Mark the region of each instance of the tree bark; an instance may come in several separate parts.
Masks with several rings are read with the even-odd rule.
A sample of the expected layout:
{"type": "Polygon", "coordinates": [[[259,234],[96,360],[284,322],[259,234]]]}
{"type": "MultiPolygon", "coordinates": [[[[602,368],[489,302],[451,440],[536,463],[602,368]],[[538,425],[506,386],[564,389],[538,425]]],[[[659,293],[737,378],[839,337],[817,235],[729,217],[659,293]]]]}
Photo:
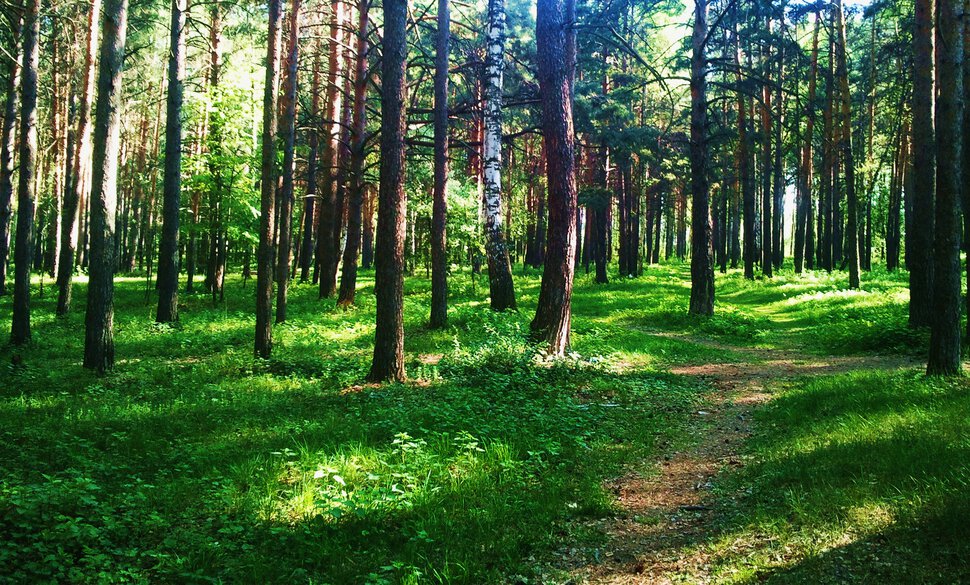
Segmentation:
{"type": "Polygon", "coordinates": [[[206,143],[208,150],[208,168],[211,179],[209,194],[209,231],[207,257],[207,285],[214,304],[222,300],[226,260],[225,255],[226,239],[224,223],[224,200],[227,180],[224,175],[224,124],[220,90],[222,63],[222,52],[221,47],[223,24],[222,5],[217,1],[212,3],[210,11],[209,63],[208,92],[211,97],[212,105],[208,114],[208,132],[206,138],[206,143]]]}
{"type": "Polygon", "coordinates": [[[794,246],[794,269],[796,274],[802,273],[805,262],[811,263],[812,251],[806,241],[812,235],[809,226],[812,210],[813,165],[814,161],[813,152],[814,127],[815,123],[815,106],[817,86],[818,44],[820,25],[820,15],[816,13],[815,24],[812,41],[811,60],[807,96],[805,110],[806,124],[804,142],[801,152],[801,166],[799,177],[796,211],[796,226],[794,246]]]}
{"type": "Polygon", "coordinates": [[[575,68],[575,0],[538,0],[536,32],[537,54],[537,76],[540,88],[541,118],[545,143],[549,214],[546,256],[536,314],[530,325],[533,338],[548,343],[548,355],[562,357],[570,345],[571,300],[575,265],[577,230],[576,220],[577,198],[575,169],[572,91],[575,68]]]}
{"type": "Polygon", "coordinates": [[[317,123],[320,113],[320,83],[321,79],[320,64],[320,47],[318,42],[315,47],[311,95],[311,110],[310,114],[311,124],[307,134],[307,140],[309,149],[307,164],[307,183],[303,217],[302,238],[300,253],[300,282],[304,283],[309,280],[314,246],[314,228],[316,224],[315,217],[318,212],[316,203],[317,197],[317,175],[318,167],[319,135],[317,123]]]}
{"type": "Polygon", "coordinates": [[[442,328],[447,322],[448,291],[447,228],[447,201],[448,159],[449,109],[448,105],[449,77],[448,71],[450,47],[450,17],[449,0],[438,0],[436,49],[434,87],[434,177],[431,242],[431,260],[432,286],[430,319],[429,324],[431,328],[442,328]]]}
{"type": "Polygon", "coordinates": [[[909,323],[912,327],[930,326],[931,322],[931,307],[933,299],[933,276],[934,208],[936,180],[936,143],[933,104],[935,92],[935,40],[934,36],[935,0],[915,0],[914,72],[912,106],[913,118],[912,150],[913,154],[913,197],[911,229],[906,234],[909,245],[910,290],[909,323]]]}
{"type": "Polygon", "coordinates": [[[784,240],[783,236],[784,204],[784,150],[783,135],[785,119],[785,109],[783,88],[785,71],[785,32],[784,11],[782,9],[779,24],[779,33],[780,37],[777,60],[777,75],[774,99],[775,113],[773,163],[772,204],[772,230],[770,235],[772,242],[772,260],[775,269],[781,269],[784,259],[784,240]]]}
{"type": "Polygon", "coordinates": [[[358,266],[362,236],[363,200],[366,188],[364,173],[364,165],[366,157],[366,93],[368,80],[367,61],[368,52],[367,31],[369,24],[369,0],[360,0],[358,10],[359,14],[356,47],[351,142],[347,215],[347,238],[343,256],[342,272],[338,300],[338,305],[345,307],[352,305],[355,300],[358,266]]]}
{"type": "Polygon", "coordinates": [[[275,185],[277,178],[276,160],[277,154],[276,140],[277,134],[277,107],[278,103],[277,84],[280,71],[282,24],[282,0],[270,0],[268,10],[268,27],[266,69],[264,88],[261,157],[261,186],[260,231],[257,258],[256,313],[256,326],[254,350],[256,357],[266,359],[270,357],[272,348],[272,325],[271,321],[273,288],[273,271],[275,258],[273,237],[275,230],[275,185]]]}
{"type": "Polygon", "coordinates": [[[708,30],[706,0],[696,0],[692,41],[691,79],[690,176],[692,202],[691,235],[691,291],[688,314],[710,316],[714,311],[714,271],[709,202],[709,186],[707,174],[708,155],[707,134],[707,72],[706,45],[708,30]]]}
{"type": "Polygon", "coordinates": [[[21,102],[17,229],[15,251],[15,274],[11,342],[15,345],[28,343],[31,339],[30,316],[30,279],[34,248],[33,240],[35,203],[37,194],[36,169],[38,151],[37,138],[37,104],[40,22],[40,0],[30,0],[26,3],[22,33],[21,102]]]}
{"type": "MultiPolygon", "coordinates": [[[[771,168],[773,132],[771,78],[771,52],[770,47],[764,48],[762,57],[764,64],[763,72],[764,78],[762,88],[762,102],[760,106],[762,122],[762,146],[760,159],[761,179],[761,269],[764,276],[769,277],[773,276],[772,225],[772,177],[771,168]]],[[[772,27],[770,16],[766,23],[766,31],[770,36],[772,27]]]]}
{"type": "Polygon", "coordinates": [[[17,116],[18,94],[21,60],[20,21],[14,26],[13,41],[19,48],[15,57],[8,58],[7,71],[7,91],[5,99],[0,151],[0,295],[7,295],[7,272],[10,246],[12,209],[14,163],[14,152],[17,146],[17,116]]]}
{"type": "Polygon", "coordinates": [[[488,0],[488,26],[485,71],[485,85],[484,144],[483,148],[486,252],[489,276],[491,310],[500,311],[516,308],[516,304],[507,241],[503,224],[501,182],[502,154],[502,113],[504,54],[506,27],[505,0],[488,0]]]}
{"type": "Polygon", "coordinates": [[[403,380],[405,376],[403,351],[404,341],[403,318],[403,285],[405,220],[407,208],[404,187],[405,143],[406,53],[407,0],[383,0],[384,29],[381,86],[381,147],[377,237],[377,251],[375,271],[376,305],[376,323],[374,353],[368,380],[374,382],[403,380]]]}
{"type": "Polygon", "coordinates": [[[838,39],[836,47],[837,73],[839,80],[839,89],[842,131],[840,137],[841,163],[844,169],[847,215],[847,256],[849,275],[849,288],[856,289],[860,288],[860,265],[858,203],[856,187],[854,157],[852,145],[851,104],[848,77],[845,19],[841,0],[836,0],[835,8],[838,32],[838,39]]]}
{"type": "Polygon", "coordinates": [[[170,35],[170,49],[168,65],[168,92],[166,104],[165,157],[163,180],[163,222],[158,265],[158,290],[159,296],[156,320],[161,323],[178,321],[179,231],[181,198],[182,112],[186,55],[186,36],[185,32],[187,0],[172,0],[170,35]]]}
{"type": "Polygon", "coordinates": [[[289,270],[291,254],[292,214],[294,199],[295,144],[296,130],[297,92],[299,64],[299,41],[301,0],[292,0],[290,8],[288,38],[289,44],[286,61],[287,70],[283,88],[282,105],[283,113],[280,130],[283,143],[283,155],[282,186],[277,198],[279,209],[279,227],[276,276],[277,280],[276,323],[286,322],[287,293],[289,281],[289,270]]]}
{"type": "Polygon", "coordinates": [[[336,291],[335,273],[331,273],[328,267],[336,265],[337,251],[332,236],[334,223],[343,219],[336,216],[336,206],[337,139],[340,135],[340,128],[336,121],[341,112],[337,81],[340,65],[340,36],[344,23],[344,0],[334,0],[330,27],[328,51],[329,57],[324,126],[324,141],[322,151],[322,176],[317,229],[317,270],[319,281],[319,298],[332,297],[336,291]]]}
{"type": "Polygon", "coordinates": [[[933,294],[929,358],[927,368],[928,375],[958,375],[961,370],[961,316],[960,213],[963,109],[963,29],[964,9],[963,0],[938,0],[938,76],[939,88],[936,105],[937,127],[937,151],[933,294]]]}
{"type": "Polygon", "coordinates": [[[90,198],[90,244],[89,277],[85,334],[84,366],[101,373],[111,369],[114,363],[113,319],[114,315],[113,299],[114,291],[113,280],[116,263],[116,216],[121,116],[122,74],[127,32],[128,0],[107,0],[105,6],[98,76],[92,158],[92,186],[90,198]]]}

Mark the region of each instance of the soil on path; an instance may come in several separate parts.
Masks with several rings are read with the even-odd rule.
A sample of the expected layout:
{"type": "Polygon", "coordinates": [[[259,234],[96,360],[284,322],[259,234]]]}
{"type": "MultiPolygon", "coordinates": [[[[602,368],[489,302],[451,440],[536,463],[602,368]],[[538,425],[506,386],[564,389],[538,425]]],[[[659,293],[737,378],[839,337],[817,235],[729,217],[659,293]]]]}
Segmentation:
{"type": "Polygon", "coordinates": [[[721,345],[694,339],[690,341],[750,356],[752,361],[671,367],[671,373],[702,377],[710,381],[713,388],[703,410],[694,411],[689,431],[694,437],[693,444],[682,451],[665,455],[658,472],[647,477],[632,472],[608,483],[606,487],[616,494],[621,513],[597,527],[606,533],[609,542],[597,560],[574,571],[574,581],[595,584],[630,584],[707,583],[712,580],[710,559],[701,545],[713,536],[712,517],[726,502],[715,497],[710,489],[715,476],[723,470],[742,466],[741,446],[753,431],[753,411],[772,399],[772,391],[784,383],[803,376],[834,374],[859,369],[893,369],[917,365],[907,358],[872,356],[834,357],[807,355],[789,349],[756,349],[721,345]]]}

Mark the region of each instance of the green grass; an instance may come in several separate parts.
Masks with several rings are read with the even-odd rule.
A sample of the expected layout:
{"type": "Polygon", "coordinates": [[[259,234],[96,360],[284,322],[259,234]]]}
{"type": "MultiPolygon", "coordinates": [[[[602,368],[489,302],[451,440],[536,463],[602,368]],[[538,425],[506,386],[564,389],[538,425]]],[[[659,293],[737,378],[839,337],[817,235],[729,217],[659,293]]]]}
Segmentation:
{"type": "MultiPolygon", "coordinates": [[[[537,276],[518,279],[522,313],[492,314],[483,298],[471,298],[468,277],[456,277],[450,328],[438,333],[425,328],[428,282],[409,278],[405,310],[410,384],[359,387],[369,363],[374,315],[371,275],[365,274],[357,308],[345,312],[317,299],[314,286],[294,287],[287,324],[276,328],[273,360],[252,360],[251,285],[230,280],[225,306],[213,306],[206,296],[185,297],[180,327],[153,326],[141,280],[119,279],[117,294],[117,369],[101,380],[80,368],[82,313],[63,320],[52,318],[52,298],[35,300],[34,344],[25,349],[3,349],[0,385],[0,576],[15,581],[57,580],[207,582],[492,582],[510,574],[533,575],[529,557],[557,547],[569,518],[608,514],[613,503],[600,484],[627,464],[651,458],[658,442],[678,441],[687,416],[705,385],[650,369],[619,372],[609,366],[617,352],[656,362],[655,348],[666,343],[642,335],[613,345],[599,339],[620,334],[604,312],[578,313],[575,347],[584,356],[550,366],[538,363],[524,335],[538,288],[537,276]]],[[[679,342],[675,354],[703,357],[707,349],[679,342]]],[[[604,292],[580,285],[579,299],[606,299],[604,292]]],[[[1,300],[0,315],[9,319],[9,299],[1,300]]],[[[84,286],[78,286],[77,305],[83,308],[84,286]]],[[[631,298],[619,295],[610,302],[630,304],[631,298]]]]}
{"type": "MultiPolygon", "coordinates": [[[[374,310],[372,273],[362,273],[357,307],[344,312],[307,284],[292,287],[287,323],[274,328],[274,358],[264,362],[252,359],[253,284],[230,278],[224,304],[214,305],[206,295],[181,296],[182,323],[175,327],[154,325],[143,278],[119,278],[116,290],[117,369],[102,379],[81,368],[85,285],[76,285],[75,314],[56,319],[50,286],[32,302],[34,341],[28,348],[0,348],[0,581],[411,583],[559,582],[568,579],[543,561],[565,545],[602,544],[603,536],[573,520],[613,515],[614,498],[602,485],[630,465],[649,473],[663,450],[693,441],[687,422],[709,388],[703,380],[666,373],[670,366],[757,360],[750,348],[794,346],[817,353],[922,352],[926,338],[907,330],[904,275],[870,274],[861,293],[844,291],[844,275],[783,273],[771,281],[745,282],[736,271],[717,278],[718,314],[709,320],[686,317],[689,284],[684,264],[649,267],[643,277],[596,285],[588,275],[578,274],[574,299],[573,358],[553,364],[542,363],[524,337],[538,297],[539,273],[516,274],[520,313],[494,314],[487,309],[487,282],[453,274],[449,328],[435,332],[426,327],[431,284],[420,276],[407,278],[405,305],[407,384],[363,385],[372,349],[374,310]]],[[[745,475],[724,478],[724,489],[751,489],[748,507],[723,523],[724,542],[756,530],[772,534],[801,550],[797,568],[758,558],[752,568],[727,555],[724,576],[780,569],[810,584],[814,561],[827,571],[826,554],[883,533],[910,565],[930,554],[905,548],[907,526],[933,533],[953,548],[962,532],[946,526],[947,515],[966,514],[968,404],[964,385],[925,382],[913,373],[821,379],[791,388],[766,413],[745,475]],[[883,521],[869,525],[866,510],[878,510],[883,521]]],[[[955,556],[924,565],[953,577],[955,556]]],[[[1,297],[0,320],[9,323],[11,298],[1,297]]]]}
{"type": "Polygon", "coordinates": [[[797,384],[772,401],[759,417],[760,431],[750,446],[751,463],[741,472],[721,484],[723,492],[740,494],[735,507],[722,518],[721,533],[710,546],[723,557],[719,572],[725,582],[822,583],[953,583],[970,581],[970,485],[970,387],[966,380],[948,381],[928,379],[917,371],[861,372],[828,377],[797,384]],[[747,556],[736,554],[754,540],[768,545],[747,556]]]}

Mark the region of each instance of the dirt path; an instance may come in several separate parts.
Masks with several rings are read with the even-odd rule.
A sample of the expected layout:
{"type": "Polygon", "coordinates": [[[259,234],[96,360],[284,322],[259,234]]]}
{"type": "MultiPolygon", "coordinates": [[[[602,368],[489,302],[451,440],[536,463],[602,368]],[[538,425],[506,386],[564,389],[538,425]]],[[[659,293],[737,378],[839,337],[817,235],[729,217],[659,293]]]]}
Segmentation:
{"type": "Polygon", "coordinates": [[[832,374],[859,369],[891,369],[916,365],[907,359],[873,356],[851,357],[820,357],[783,349],[756,349],[728,346],[692,339],[691,341],[751,356],[752,362],[671,367],[671,373],[703,377],[711,381],[714,389],[708,397],[709,406],[694,413],[690,431],[696,438],[693,445],[683,451],[666,455],[657,474],[645,477],[632,472],[611,482],[606,486],[616,494],[622,513],[597,526],[608,535],[608,544],[598,560],[578,569],[574,574],[575,581],[596,584],[634,584],[707,583],[711,581],[711,560],[698,545],[713,536],[711,519],[716,511],[726,503],[715,498],[710,489],[715,476],[723,469],[742,467],[741,446],[752,433],[752,411],[770,400],[778,385],[803,376],[832,374]]]}

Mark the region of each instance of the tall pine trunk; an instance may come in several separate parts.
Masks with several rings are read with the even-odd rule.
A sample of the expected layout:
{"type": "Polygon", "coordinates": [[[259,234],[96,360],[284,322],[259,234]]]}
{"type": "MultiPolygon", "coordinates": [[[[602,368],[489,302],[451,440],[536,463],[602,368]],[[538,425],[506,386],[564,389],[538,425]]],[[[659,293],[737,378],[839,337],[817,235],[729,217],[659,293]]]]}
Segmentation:
{"type": "Polygon", "coordinates": [[[856,289],[860,287],[859,211],[856,187],[854,157],[852,145],[851,104],[848,78],[845,18],[842,6],[842,0],[836,0],[835,8],[837,21],[838,37],[836,48],[837,74],[839,81],[840,112],[842,129],[839,148],[844,171],[847,214],[847,259],[849,272],[849,287],[856,289]]]}
{"type": "Polygon", "coordinates": [[[939,88],[936,105],[937,125],[937,156],[933,291],[930,344],[927,373],[931,375],[957,375],[961,370],[961,315],[960,212],[962,147],[963,101],[963,0],[938,0],[938,37],[940,41],[938,49],[938,78],[939,88]]]}
{"type": "Polygon", "coordinates": [[[546,342],[548,355],[563,356],[570,345],[571,302],[577,239],[576,211],[577,207],[572,96],[576,54],[574,21],[575,17],[575,0],[538,0],[536,32],[537,54],[537,76],[540,88],[541,119],[545,144],[549,210],[546,256],[536,314],[530,325],[533,338],[546,342]]]}
{"type": "Polygon", "coordinates": [[[340,37],[344,23],[344,0],[333,0],[333,11],[330,24],[328,51],[329,57],[322,152],[322,178],[320,186],[321,192],[318,200],[319,206],[317,232],[316,272],[319,279],[319,297],[324,298],[333,296],[336,291],[335,273],[331,273],[328,267],[336,265],[337,250],[332,236],[334,223],[341,221],[336,212],[337,138],[341,135],[340,127],[336,122],[341,111],[341,101],[337,83],[340,66],[340,37]]]}
{"type": "Polygon", "coordinates": [[[934,208],[936,181],[936,141],[934,124],[935,66],[935,0],[915,0],[914,69],[912,106],[913,126],[912,148],[913,170],[913,188],[912,220],[906,234],[908,244],[908,262],[910,287],[909,324],[913,327],[929,326],[931,322],[931,308],[933,300],[934,238],[934,208]]]}
{"type": "Polygon", "coordinates": [[[801,158],[796,207],[796,226],[794,246],[794,271],[801,274],[806,263],[812,268],[813,246],[809,246],[807,241],[811,238],[812,194],[814,162],[813,147],[817,82],[818,52],[818,42],[820,26],[820,15],[816,13],[815,23],[812,40],[811,59],[808,87],[805,109],[806,125],[803,145],[801,151],[801,158]]]}
{"type": "Polygon", "coordinates": [[[438,0],[434,88],[434,174],[431,237],[431,272],[432,282],[430,320],[430,328],[441,328],[447,323],[448,290],[447,231],[447,187],[448,175],[449,135],[448,112],[450,33],[450,15],[449,0],[438,0]]]}
{"type": "Polygon", "coordinates": [[[20,140],[17,229],[15,251],[15,280],[11,340],[16,345],[31,341],[30,315],[30,280],[34,249],[34,212],[37,193],[36,169],[38,152],[37,137],[37,104],[40,22],[40,0],[30,0],[26,3],[22,33],[22,50],[20,140]]]}
{"type": "Polygon", "coordinates": [[[112,368],[114,363],[113,317],[114,273],[116,266],[116,212],[118,196],[118,177],[121,119],[122,75],[127,33],[128,0],[108,0],[105,5],[104,20],[99,62],[92,160],[92,187],[90,197],[90,245],[89,278],[85,332],[84,366],[102,373],[112,368]]]}
{"type": "Polygon", "coordinates": [[[368,380],[374,382],[403,380],[405,376],[404,364],[403,295],[404,245],[406,226],[407,198],[404,190],[405,140],[406,61],[407,49],[406,37],[408,0],[383,0],[383,20],[384,24],[381,87],[381,144],[376,263],[375,270],[376,305],[376,326],[373,358],[368,380]]]}
{"type": "Polygon", "coordinates": [[[344,250],[338,304],[345,307],[353,304],[355,300],[358,266],[362,238],[363,202],[366,186],[364,174],[364,165],[366,157],[366,95],[368,79],[367,62],[368,49],[367,30],[369,23],[369,0],[360,0],[355,61],[354,84],[348,196],[347,207],[347,228],[346,245],[344,250]]]}
{"type": "Polygon", "coordinates": [[[296,128],[297,91],[299,64],[299,41],[301,0],[292,0],[289,17],[288,39],[289,43],[286,62],[286,75],[283,88],[282,105],[283,112],[280,130],[283,146],[282,186],[277,198],[279,209],[279,223],[276,276],[277,282],[276,323],[285,323],[291,252],[292,224],[292,215],[294,200],[295,146],[296,128]]]}
{"type": "Polygon", "coordinates": [[[275,258],[273,237],[275,230],[275,185],[277,178],[276,160],[277,154],[276,140],[277,136],[277,108],[278,104],[277,83],[280,72],[282,24],[282,0],[269,0],[266,69],[264,88],[261,157],[261,181],[260,230],[257,257],[256,312],[256,325],[254,351],[257,358],[270,358],[272,347],[272,325],[271,321],[273,289],[273,275],[275,258]]]}
{"type": "Polygon", "coordinates": [[[316,204],[317,196],[317,174],[318,168],[319,134],[317,123],[320,112],[320,83],[321,79],[320,64],[320,46],[317,42],[315,49],[311,95],[311,105],[310,118],[312,122],[307,134],[307,140],[309,149],[307,163],[306,195],[304,199],[304,205],[302,235],[302,241],[300,245],[300,282],[305,284],[309,279],[313,254],[315,217],[318,208],[316,204]]]}
{"type": "MultiPolygon", "coordinates": [[[[0,295],[7,295],[7,272],[10,246],[13,190],[14,155],[17,145],[16,133],[18,116],[17,115],[18,94],[21,60],[19,48],[16,57],[8,58],[7,77],[7,92],[5,98],[0,149],[0,295]]],[[[21,47],[19,22],[12,34],[14,43],[21,47]]]]}
{"type": "Polygon", "coordinates": [[[712,315],[714,310],[714,271],[710,215],[709,186],[707,174],[708,156],[707,133],[707,78],[706,45],[708,32],[706,0],[696,0],[692,41],[691,82],[690,166],[691,170],[690,179],[692,203],[691,233],[691,288],[689,313],[696,315],[712,315]]]}
{"type": "Polygon", "coordinates": [[[158,291],[159,295],[156,319],[159,323],[173,322],[178,320],[179,233],[181,197],[182,111],[184,89],[186,38],[185,29],[187,0],[172,0],[170,34],[170,49],[168,67],[168,92],[166,104],[165,156],[163,176],[163,221],[158,264],[158,291]]]}

